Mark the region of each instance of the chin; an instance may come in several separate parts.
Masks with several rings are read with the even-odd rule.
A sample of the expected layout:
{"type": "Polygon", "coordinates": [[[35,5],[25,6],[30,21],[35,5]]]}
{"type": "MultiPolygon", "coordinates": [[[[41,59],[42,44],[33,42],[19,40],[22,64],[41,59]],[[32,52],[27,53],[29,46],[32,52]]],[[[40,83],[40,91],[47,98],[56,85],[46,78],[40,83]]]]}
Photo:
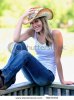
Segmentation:
{"type": "Polygon", "coordinates": [[[38,32],[42,32],[40,31],[34,31],[38,33],[38,32]]]}
{"type": "Polygon", "coordinates": [[[34,30],[37,32],[41,32],[41,30],[34,30]]]}

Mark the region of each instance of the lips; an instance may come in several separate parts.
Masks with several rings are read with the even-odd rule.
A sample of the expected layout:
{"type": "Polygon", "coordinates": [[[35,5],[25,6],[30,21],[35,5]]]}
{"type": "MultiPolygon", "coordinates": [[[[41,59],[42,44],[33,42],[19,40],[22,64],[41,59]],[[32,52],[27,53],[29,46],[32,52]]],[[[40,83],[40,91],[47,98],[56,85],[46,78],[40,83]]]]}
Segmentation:
{"type": "Polygon", "coordinates": [[[39,30],[40,28],[40,26],[38,26],[34,27],[35,30],[39,30]]]}

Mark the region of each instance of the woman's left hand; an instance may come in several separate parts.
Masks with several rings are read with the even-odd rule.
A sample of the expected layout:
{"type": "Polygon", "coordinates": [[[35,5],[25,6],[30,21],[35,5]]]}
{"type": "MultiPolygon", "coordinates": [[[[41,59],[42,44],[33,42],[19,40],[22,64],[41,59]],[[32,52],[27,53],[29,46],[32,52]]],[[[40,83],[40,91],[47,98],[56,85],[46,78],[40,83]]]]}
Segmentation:
{"type": "Polygon", "coordinates": [[[65,81],[61,84],[68,85],[70,85],[74,84],[74,82],[70,81],[65,81]]]}

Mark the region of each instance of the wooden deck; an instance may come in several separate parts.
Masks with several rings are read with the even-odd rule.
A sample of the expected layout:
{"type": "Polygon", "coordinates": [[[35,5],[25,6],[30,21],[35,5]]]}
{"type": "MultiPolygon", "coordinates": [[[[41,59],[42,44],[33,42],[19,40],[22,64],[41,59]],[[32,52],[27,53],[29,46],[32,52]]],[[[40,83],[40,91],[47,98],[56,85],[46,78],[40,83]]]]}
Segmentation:
{"type": "Polygon", "coordinates": [[[30,96],[28,95],[33,96],[41,96],[45,95],[54,96],[74,96],[74,85],[64,85],[57,83],[53,83],[50,87],[49,85],[45,86],[38,86],[34,84],[31,84],[27,82],[22,82],[24,83],[15,84],[13,85],[9,88],[5,90],[0,90],[0,96],[5,96],[3,95],[7,96],[10,95],[11,96],[15,96],[13,95],[18,96],[18,95],[21,96],[19,95],[26,96],[30,96]]]}

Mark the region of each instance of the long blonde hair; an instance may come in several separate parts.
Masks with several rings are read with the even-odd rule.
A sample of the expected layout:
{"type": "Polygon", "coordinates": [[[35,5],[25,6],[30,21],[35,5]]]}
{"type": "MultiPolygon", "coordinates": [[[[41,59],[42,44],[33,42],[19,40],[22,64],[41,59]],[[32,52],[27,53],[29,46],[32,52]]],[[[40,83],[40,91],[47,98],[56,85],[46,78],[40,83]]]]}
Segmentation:
{"type": "Polygon", "coordinates": [[[45,34],[46,44],[48,47],[51,43],[52,44],[53,39],[50,28],[49,27],[46,17],[41,17],[40,19],[43,25],[43,33],[45,34]]]}

